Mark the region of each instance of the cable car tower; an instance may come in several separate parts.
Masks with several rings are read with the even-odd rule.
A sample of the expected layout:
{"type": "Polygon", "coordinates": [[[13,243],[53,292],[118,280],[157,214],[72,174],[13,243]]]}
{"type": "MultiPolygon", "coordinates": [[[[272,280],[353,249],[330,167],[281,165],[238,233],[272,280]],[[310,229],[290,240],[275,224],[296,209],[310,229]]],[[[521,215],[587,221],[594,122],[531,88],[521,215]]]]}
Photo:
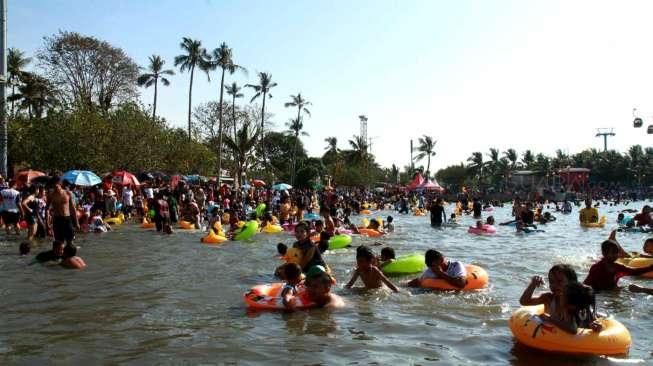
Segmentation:
{"type": "Polygon", "coordinates": [[[607,151],[607,138],[611,136],[615,136],[616,135],[613,130],[612,128],[598,128],[597,131],[596,137],[603,137],[604,141],[604,152],[607,151]]]}
{"type": "Polygon", "coordinates": [[[368,143],[367,132],[367,126],[368,118],[364,115],[359,115],[360,123],[360,136],[362,142],[363,140],[366,144],[368,143]]]}

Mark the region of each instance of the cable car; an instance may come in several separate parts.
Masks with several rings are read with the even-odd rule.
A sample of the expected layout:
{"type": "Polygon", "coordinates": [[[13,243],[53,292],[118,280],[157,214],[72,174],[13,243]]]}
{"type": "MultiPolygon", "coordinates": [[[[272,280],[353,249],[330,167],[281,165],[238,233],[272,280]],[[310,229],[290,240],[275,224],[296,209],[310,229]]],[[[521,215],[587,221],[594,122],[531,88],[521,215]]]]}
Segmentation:
{"type": "Polygon", "coordinates": [[[638,128],[642,127],[643,123],[643,122],[642,118],[636,117],[633,122],[633,126],[636,128],[638,128]]]}
{"type": "Polygon", "coordinates": [[[653,125],[649,125],[647,129],[647,133],[649,134],[653,134],[653,125]]]}

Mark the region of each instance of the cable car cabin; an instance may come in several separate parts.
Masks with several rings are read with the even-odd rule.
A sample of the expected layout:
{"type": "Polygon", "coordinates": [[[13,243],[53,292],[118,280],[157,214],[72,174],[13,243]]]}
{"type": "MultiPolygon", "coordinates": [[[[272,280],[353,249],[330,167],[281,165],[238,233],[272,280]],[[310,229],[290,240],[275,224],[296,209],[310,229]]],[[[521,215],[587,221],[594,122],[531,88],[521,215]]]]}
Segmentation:
{"type": "Polygon", "coordinates": [[[653,134],[653,125],[649,125],[647,129],[647,133],[649,134],[653,134]]]}
{"type": "Polygon", "coordinates": [[[633,124],[635,128],[639,128],[642,127],[643,123],[643,120],[640,118],[638,117],[634,119],[633,124]]]}

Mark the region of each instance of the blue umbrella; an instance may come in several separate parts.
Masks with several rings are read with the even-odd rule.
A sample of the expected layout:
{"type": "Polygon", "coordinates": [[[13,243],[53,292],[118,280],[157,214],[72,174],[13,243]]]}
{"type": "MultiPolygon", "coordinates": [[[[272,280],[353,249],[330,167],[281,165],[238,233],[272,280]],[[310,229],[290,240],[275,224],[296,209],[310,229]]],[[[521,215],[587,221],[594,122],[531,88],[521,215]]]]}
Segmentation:
{"type": "Polygon", "coordinates": [[[287,190],[292,189],[292,186],[288,184],[284,183],[280,183],[272,186],[272,189],[280,191],[283,190],[287,190]]]}
{"type": "Polygon", "coordinates": [[[72,170],[63,174],[62,179],[67,181],[72,184],[80,186],[93,186],[101,183],[102,182],[101,178],[94,173],[89,171],[72,170]]]}
{"type": "Polygon", "coordinates": [[[242,185],[241,184],[241,188],[246,189],[250,189],[251,187],[251,185],[247,183],[246,183],[242,185]]]}

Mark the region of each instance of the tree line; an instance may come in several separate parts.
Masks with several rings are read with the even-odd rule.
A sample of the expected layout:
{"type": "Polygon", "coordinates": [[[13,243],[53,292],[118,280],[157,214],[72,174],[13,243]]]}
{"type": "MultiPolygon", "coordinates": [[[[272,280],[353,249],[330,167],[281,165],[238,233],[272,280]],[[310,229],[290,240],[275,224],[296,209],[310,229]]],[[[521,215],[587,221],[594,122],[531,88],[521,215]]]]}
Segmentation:
{"type": "Polygon", "coordinates": [[[306,118],[310,117],[310,102],[300,92],[290,96],[284,106],[294,111],[283,132],[270,129],[272,116],[265,109],[277,84],[268,72],[257,73],[257,83],[240,85],[229,77],[238,72],[247,74],[246,68],[236,63],[233,50],[224,42],[212,51],[206,50],[201,41],[185,37],[180,42],[181,53],[174,58],[173,65],[182,73],[189,73],[187,131],[170,126],[166,119],[156,114],[160,87],[171,85],[169,77],[175,73],[160,55],[151,55],[147,67],[139,67],[122,49],[102,40],[74,32],[61,31],[55,35],[44,37],[43,45],[36,54],[35,71],[26,70],[33,60],[18,49],[9,49],[8,66],[10,94],[8,99],[9,131],[9,163],[14,166],[46,170],[79,168],[103,172],[116,168],[132,170],[159,170],[170,173],[217,175],[227,167],[237,184],[255,177],[305,186],[317,186],[324,176],[330,175],[334,183],[345,185],[362,185],[387,178],[388,172],[380,168],[368,150],[368,143],[355,135],[349,142],[351,149],[339,150],[336,138],[331,138],[323,157],[311,158],[307,154],[300,138],[309,134],[305,131],[306,118]],[[217,71],[219,78],[216,100],[193,106],[192,99],[196,73],[204,74],[210,80],[211,73],[217,71]],[[139,87],[154,88],[153,101],[149,110],[139,100],[139,87]],[[252,92],[249,103],[239,103],[246,89],[252,92]]]}
{"type": "Polygon", "coordinates": [[[509,184],[511,176],[515,171],[524,170],[532,171],[538,177],[546,178],[545,182],[553,182],[559,171],[570,167],[591,169],[590,182],[606,186],[636,188],[653,185],[653,147],[644,148],[640,145],[634,145],[629,148],[627,152],[623,154],[613,150],[601,151],[594,149],[587,149],[571,155],[559,150],[551,157],[527,149],[520,156],[514,148],[501,152],[497,148],[492,148],[485,154],[479,151],[472,153],[465,164],[453,165],[440,170],[436,174],[437,179],[450,188],[457,190],[462,186],[483,189],[491,188],[498,191],[504,189],[509,184]]]}

